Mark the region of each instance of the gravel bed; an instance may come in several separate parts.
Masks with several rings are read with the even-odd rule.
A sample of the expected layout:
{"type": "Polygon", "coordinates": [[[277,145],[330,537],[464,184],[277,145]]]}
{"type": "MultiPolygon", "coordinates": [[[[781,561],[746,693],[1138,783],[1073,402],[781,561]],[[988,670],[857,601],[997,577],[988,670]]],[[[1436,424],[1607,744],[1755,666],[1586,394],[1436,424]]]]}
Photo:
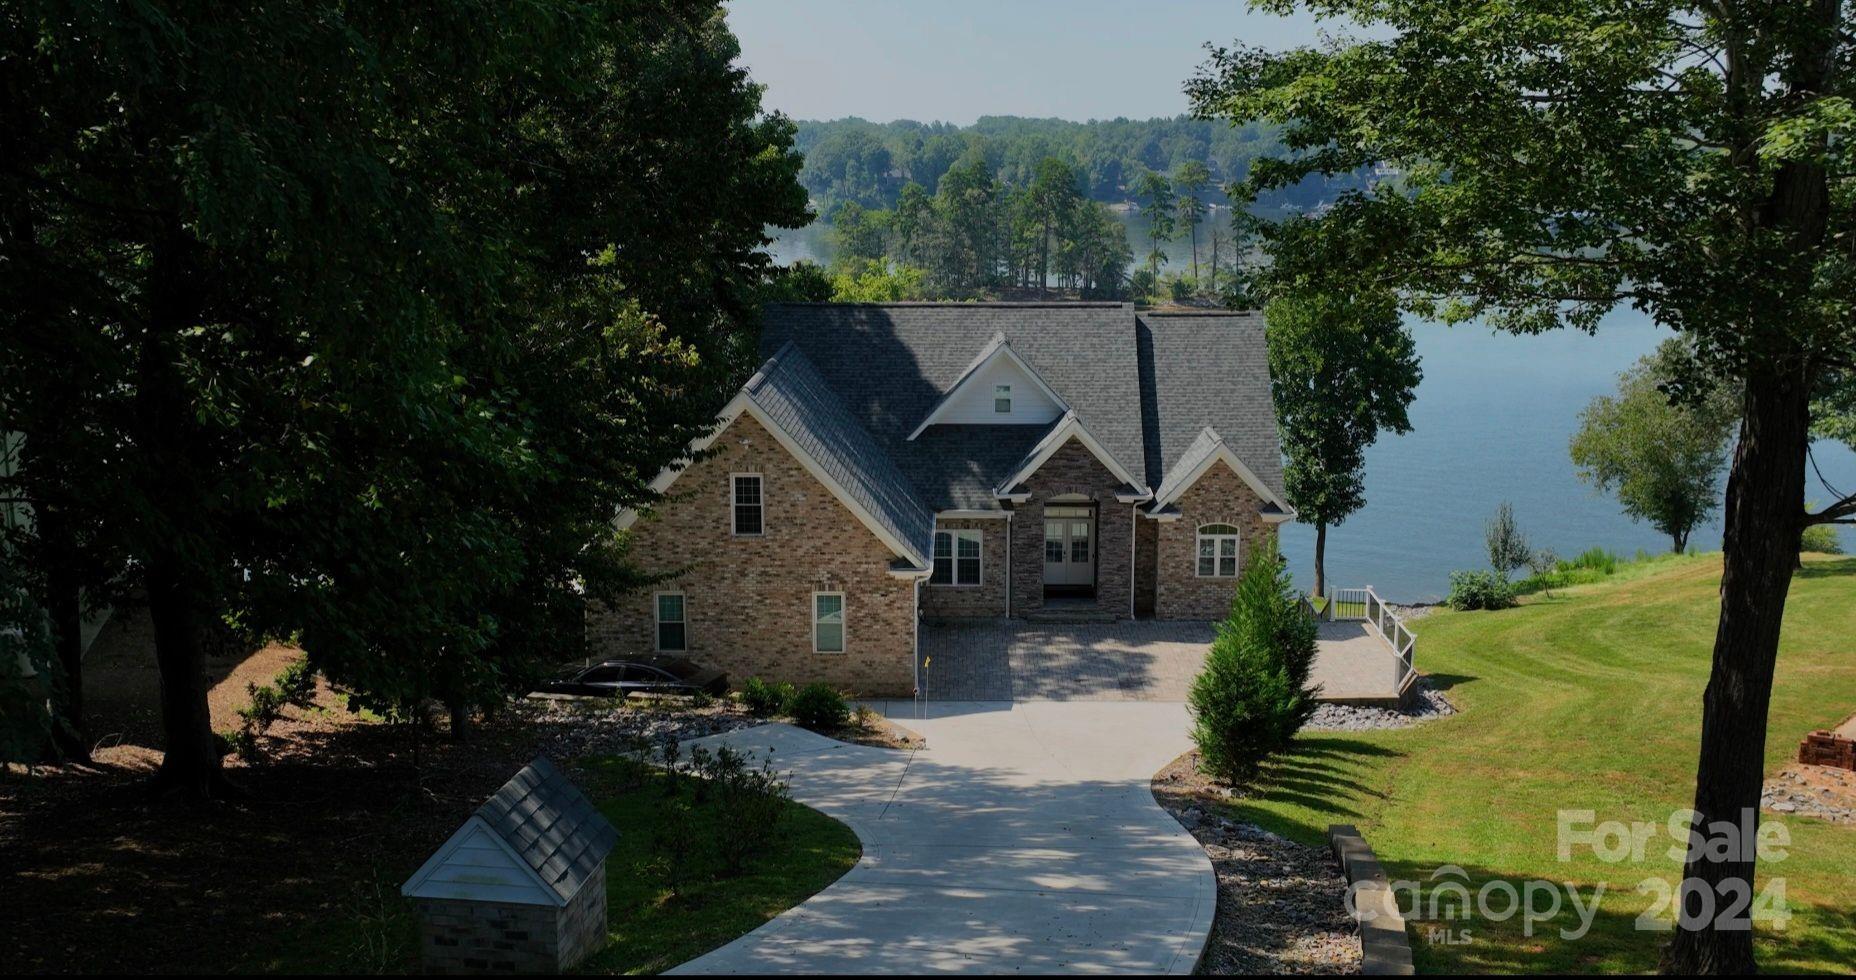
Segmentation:
{"type": "Polygon", "coordinates": [[[764,723],[748,714],[737,702],[719,700],[700,708],[680,702],[578,698],[529,697],[521,700],[512,708],[532,730],[541,750],[555,759],[571,759],[590,754],[616,754],[728,732],[764,723]]]}
{"type": "Polygon", "coordinates": [[[1197,972],[1214,975],[1277,974],[1352,974],[1360,972],[1362,957],[1357,927],[1345,908],[1346,881],[1329,850],[1299,843],[1223,815],[1216,801],[1228,795],[1220,788],[1209,785],[1197,771],[1193,753],[1186,754],[1155,775],[1152,788],[1156,799],[1201,843],[1213,865],[1217,881],[1217,908],[1211,934],[1197,972]]]}
{"type": "Polygon", "coordinates": [[[1761,808],[1776,814],[1810,816],[1836,823],[1856,824],[1856,773],[1826,766],[1795,764],[1778,773],[1766,782],[1762,792],[1761,808]]]}
{"type": "Polygon", "coordinates": [[[1455,714],[1457,709],[1442,692],[1434,687],[1428,678],[1420,677],[1414,684],[1410,706],[1403,708],[1389,708],[1328,704],[1320,705],[1304,730],[1329,731],[1356,731],[1403,728],[1434,718],[1455,714]]]}

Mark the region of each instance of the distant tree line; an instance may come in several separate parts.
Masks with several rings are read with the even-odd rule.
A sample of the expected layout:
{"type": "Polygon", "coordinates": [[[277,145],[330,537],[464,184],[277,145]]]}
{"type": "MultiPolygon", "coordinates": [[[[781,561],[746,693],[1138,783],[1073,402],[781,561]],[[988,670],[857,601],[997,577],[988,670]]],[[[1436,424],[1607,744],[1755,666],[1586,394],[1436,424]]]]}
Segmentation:
{"type": "Polygon", "coordinates": [[[854,200],[842,200],[831,213],[835,251],[832,270],[840,299],[896,299],[973,295],[1005,289],[1070,290],[1088,298],[1120,296],[1133,257],[1123,227],[1106,206],[1084,197],[1079,171],[1054,156],[1041,161],[1027,182],[1016,186],[998,181],[982,157],[971,155],[941,175],[934,193],[913,182],[904,185],[891,208],[869,208],[854,200]]]}
{"type": "MultiPolygon", "coordinates": [[[[915,183],[929,196],[938,195],[941,182],[959,165],[968,177],[975,159],[1003,186],[1031,186],[1045,160],[1054,158],[1068,164],[1076,174],[1082,197],[1107,204],[1133,200],[1149,174],[1177,174],[1189,164],[1204,168],[1206,202],[1225,203],[1222,185],[1247,179],[1253,160],[1286,154],[1276,127],[1266,123],[1232,124],[1184,117],[1080,122],[1000,116],[983,117],[972,126],[906,121],[875,123],[856,118],[798,122],[794,146],[806,157],[800,180],[822,215],[829,217],[840,204],[850,200],[865,208],[889,209],[898,205],[904,188],[915,183]]],[[[1363,174],[1317,178],[1265,194],[1256,204],[1270,211],[1309,210],[1367,182],[1363,174]]]]}

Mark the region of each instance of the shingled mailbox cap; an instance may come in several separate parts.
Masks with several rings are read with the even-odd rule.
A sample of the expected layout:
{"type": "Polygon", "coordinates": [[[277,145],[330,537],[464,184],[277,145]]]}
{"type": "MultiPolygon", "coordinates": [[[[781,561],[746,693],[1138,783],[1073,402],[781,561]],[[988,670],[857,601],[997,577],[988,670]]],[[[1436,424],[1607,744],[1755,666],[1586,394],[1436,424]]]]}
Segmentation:
{"type": "Polygon", "coordinates": [[[566,906],[597,869],[616,843],[618,833],[587,797],[546,758],[538,756],[493,794],[401,888],[404,897],[566,906]]]}

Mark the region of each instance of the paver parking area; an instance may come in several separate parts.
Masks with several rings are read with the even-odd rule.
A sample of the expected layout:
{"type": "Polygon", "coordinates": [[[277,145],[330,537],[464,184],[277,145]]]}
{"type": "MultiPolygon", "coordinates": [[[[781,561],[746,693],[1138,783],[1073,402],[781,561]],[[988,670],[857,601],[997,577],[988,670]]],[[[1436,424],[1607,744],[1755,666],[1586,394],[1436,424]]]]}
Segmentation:
{"type": "Polygon", "coordinates": [[[1198,672],[1214,632],[1212,623],[1185,621],[1122,621],[1113,623],[1043,624],[1013,620],[923,625],[920,637],[925,664],[923,687],[931,700],[1044,700],[1183,701],[1193,678],[1198,672]]]}
{"type": "MultiPolygon", "coordinates": [[[[1194,621],[1121,621],[1112,623],[1044,624],[1012,619],[969,623],[923,624],[920,637],[924,665],[923,688],[931,701],[1184,701],[1214,636],[1214,623],[1194,621]]],[[[1395,695],[1400,667],[1387,645],[1362,622],[1321,622],[1317,656],[1311,681],[1321,685],[1323,698],[1344,700],[1395,695]]]]}
{"type": "Polygon", "coordinates": [[[1190,973],[1203,947],[1215,909],[1215,879],[1203,849],[1154,800],[1148,786],[1154,772],[1189,746],[1185,708],[1178,703],[1010,702],[929,703],[919,719],[911,702],[875,705],[927,737],[927,750],[906,752],[848,745],[785,725],[766,725],[697,741],[770,755],[789,778],[794,797],[847,823],[863,841],[863,858],[841,880],[756,930],[671,972],[686,973],[1111,973],[1190,973]]]}

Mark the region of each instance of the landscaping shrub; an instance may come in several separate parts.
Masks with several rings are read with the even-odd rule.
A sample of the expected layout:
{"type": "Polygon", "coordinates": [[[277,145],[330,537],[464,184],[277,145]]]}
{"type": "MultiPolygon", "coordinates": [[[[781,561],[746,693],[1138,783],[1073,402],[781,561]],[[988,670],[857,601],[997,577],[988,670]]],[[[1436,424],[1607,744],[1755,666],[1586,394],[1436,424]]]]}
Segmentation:
{"type": "Polygon", "coordinates": [[[1493,572],[1483,571],[1457,571],[1450,574],[1450,587],[1446,602],[1453,610],[1487,610],[1504,609],[1515,605],[1516,592],[1514,586],[1501,576],[1493,572]]]}
{"type": "Polygon", "coordinates": [[[749,765],[748,757],[724,745],[713,754],[700,747],[691,751],[691,766],[701,778],[702,798],[712,807],[715,815],[715,844],[725,876],[736,876],[745,871],[755,855],[765,850],[777,831],[789,797],[788,786],[777,775],[770,760],[764,760],[758,768],[749,765]]]}
{"type": "Polygon", "coordinates": [[[1286,747],[1317,707],[1307,685],[1316,650],[1316,624],[1305,611],[1273,544],[1254,556],[1238,581],[1229,617],[1220,624],[1204,667],[1193,683],[1189,697],[1201,767],[1212,778],[1231,784],[1253,778],[1264,760],[1286,747]]]}
{"type": "Polygon", "coordinates": [[[1834,554],[1844,554],[1836,528],[1832,526],[1819,524],[1806,528],[1801,537],[1801,551],[1834,554]]]}
{"type": "Polygon", "coordinates": [[[757,717],[769,717],[787,712],[795,694],[793,687],[790,683],[770,683],[756,676],[748,679],[742,687],[741,698],[749,713],[757,717]]]}
{"type": "Polygon", "coordinates": [[[813,682],[803,688],[792,698],[789,710],[794,720],[801,726],[813,729],[830,730],[842,727],[847,721],[849,714],[849,706],[843,695],[823,682],[813,682]]]}
{"type": "Polygon", "coordinates": [[[292,661],[267,685],[248,684],[249,705],[239,709],[240,727],[221,736],[226,746],[248,761],[256,761],[261,757],[257,739],[282,717],[283,708],[290,706],[307,709],[313,706],[316,694],[316,673],[304,657],[292,661]]]}

